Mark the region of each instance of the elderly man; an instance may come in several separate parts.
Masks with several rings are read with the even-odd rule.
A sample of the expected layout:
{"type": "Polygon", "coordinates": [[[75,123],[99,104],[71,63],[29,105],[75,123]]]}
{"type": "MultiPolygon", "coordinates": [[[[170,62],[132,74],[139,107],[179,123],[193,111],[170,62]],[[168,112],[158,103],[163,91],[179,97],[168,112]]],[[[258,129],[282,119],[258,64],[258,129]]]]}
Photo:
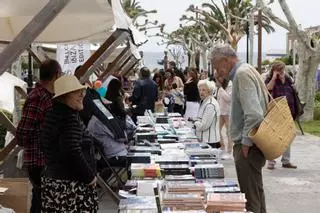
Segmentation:
{"type": "Polygon", "coordinates": [[[240,186],[241,192],[246,194],[247,203],[246,208],[249,211],[256,213],[265,213],[266,209],[262,175],[262,169],[266,161],[263,154],[253,143],[248,136],[249,131],[253,128],[257,127],[263,120],[266,109],[266,94],[264,89],[258,81],[259,74],[253,67],[248,64],[240,62],[233,48],[229,45],[218,45],[213,48],[212,55],[212,64],[216,70],[218,79],[223,78],[232,80],[233,84],[232,94],[231,117],[230,133],[231,137],[234,142],[234,156],[237,175],[240,186]]]}

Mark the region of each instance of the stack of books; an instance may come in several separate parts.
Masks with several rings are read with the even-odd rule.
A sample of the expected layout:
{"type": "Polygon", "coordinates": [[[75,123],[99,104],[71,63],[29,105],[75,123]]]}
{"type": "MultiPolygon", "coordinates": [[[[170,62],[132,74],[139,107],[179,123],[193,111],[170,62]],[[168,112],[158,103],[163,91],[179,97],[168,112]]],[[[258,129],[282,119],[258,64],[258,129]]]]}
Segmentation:
{"type": "Polygon", "coordinates": [[[231,211],[235,211],[244,212],[245,210],[246,203],[245,194],[241,193],[208,193],[206,197],[206,208],[207,212],[212,212],[231,211]]]}
{"type": "Polygon", "coordinates": [[[206,193],[240,193],[240,188],[238,187],[214,187],[212,188],[208,188],[206,189],[206,193]]]}
{"type": "Polygon", "coordinates": [[[218,150],[209,148],[210,149],[195,148],[193,149],[186,149],[185,151],[187,155],[188,155],[190,159],[209,159],[211,158],[216,159],[218,157],[219,153],[219,151],[218,150]]]}
{"type": "Polygon", "coordinates": [[[140,146],[130,146],[129,151],[133,153],[148,153],[161,155],[161,149],[156,147],[140,146]]]}
{"type": "Polygon", "coordinates": [[[196,179],[196,182],[199,183],[203,183],[208,185],[212,187],[238,187],[238,183],[237,180],[231,179],[196,179]]]}
{"type": "Polygon", "coordinates": [[[164,207],[162,211],[162,213],[208,213],[204,210],[173,210],[173,208],[164,207]]]}
{"type": "Polygon", "coordinates": [[[160,166],[162,174],[167,175],[179,175],[190,174],[189,164],[160,164],[160,166]]]}
{"type": "Polygon", "coordinates": [[[135,197],[130,197],[126,199],[121,199],[119,205],[119,212],[122,213],[141,213],[145,212],[152,213],[158,213],[157,204],[154,196],[137,196],[135,197]]]}
{"type": "Polygon", "coordinates": [[[209,165],[217,164],[218,162],[217,160],[213,159],[191,159],[189,160],[189,164],[192,168],[193,167],[196,165],[200,165],[211,164],[209,165]]]}
{"type": "MultiPolygon", "coordinates": [[[[166,164],[168,165],[172,164],[189,165],[189,159],[185,156],[177,154],[176,156],[166,156],[168,155],[156,156],[155,158],[155,162],[160,164],[162,165],[166,164]]],[[[168,153],[167,151],[166,154],[168,153]]]]}
{"type": "Polygon", "coordinates": [[[194,170],[194,176],[199,179],[214,178],[224,178],[224,168],[223,164],[214,164],[212,165],[208,164],[204,164],[206,165],[195,165],[194,170]]]}
{"type": "Polygon", "coordinates": [[[175,182],[171,181],[173,182],[167,182],[166,184],[166,188],[168,193],[181,194],[193,193],[198,194],[204,194],[205,192],[205,185],[197,183],[190,183],[179,181],[180,182],[175,182]]]}
{"type": "Polygon", "coordinates": [[[142,133],[136,133],[136,140],[139,141],[148,140],[150,142],[155,142],[157,138],[157,133],[155,132],[146,132],[142,133]]]}
{"type": "Polygon", "coordinates": [[[193,184],[195,181],[195,180],[194,176],[190,175],[166,175],[165,177],[165,181],[191,181],[193,184]]]}
{"type": "Polygon", "coordinates": [[[128,162],[131,163],[151,163],[151,153],[133,153],[129,152],[127,155],[128,162]]]}
{"type": "Polygon", "coordinates": [[[169,194],[167,193],[163,195],[162,201],[162,205],[166,207],[169,207],[174,209],[187,210],[204,210],[204,206],[203,199],[199,194],[190,194],[192,193],[186,194],[169,194]]]}
{"type": "Polygon", "coordinates": [[[153,178],[157,177],[161,177],[161,172],[159,164],[138,164],[135,163],[131,164],[131,176],[134,178],[140,178],[149,177],[153,178]]]}

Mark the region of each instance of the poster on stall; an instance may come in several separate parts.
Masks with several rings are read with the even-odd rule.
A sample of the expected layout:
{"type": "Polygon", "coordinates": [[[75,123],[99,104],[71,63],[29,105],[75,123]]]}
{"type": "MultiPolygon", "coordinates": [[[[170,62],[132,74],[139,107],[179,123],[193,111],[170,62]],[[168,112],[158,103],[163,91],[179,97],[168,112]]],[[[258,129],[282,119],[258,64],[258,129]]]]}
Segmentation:
{"type": "Polygon", "coordinates": [[[64,73],[69,75],[73,75],[75,70],[79,65],[83,65],[86,60],[90,57],[90,44],[87,42],[81,42],[77,43],[70,43],[58,44],[57,47],[57,60],[60,64],[64,73]]]}

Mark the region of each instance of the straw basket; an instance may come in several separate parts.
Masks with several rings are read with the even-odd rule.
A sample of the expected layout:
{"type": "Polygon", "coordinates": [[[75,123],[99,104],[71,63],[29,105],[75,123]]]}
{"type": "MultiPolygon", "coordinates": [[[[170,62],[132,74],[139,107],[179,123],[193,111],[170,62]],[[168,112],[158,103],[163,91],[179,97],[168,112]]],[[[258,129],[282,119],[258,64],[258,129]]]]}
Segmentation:
{"type": "Polygon", "coordinates": [[[290,145],[296,136],[296,130],[294,121],[292,117],[290,109],[288,105],[286,97],[280,97],[272,100],[268,104],[268,110],[263,121],[258,128],[252,129],[249,133],[249,137],[254,143],[263,153],[267,160],[272,160],[277,158],[283,154],[287,149],[290,145]]]}

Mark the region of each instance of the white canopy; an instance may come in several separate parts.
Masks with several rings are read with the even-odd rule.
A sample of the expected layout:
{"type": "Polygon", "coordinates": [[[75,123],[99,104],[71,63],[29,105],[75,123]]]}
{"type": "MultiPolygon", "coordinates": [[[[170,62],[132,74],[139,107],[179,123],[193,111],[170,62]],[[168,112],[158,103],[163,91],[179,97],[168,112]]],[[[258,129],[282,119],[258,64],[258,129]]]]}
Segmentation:
{"type": "Polygon", "coordinates": [[[14,107],[14,87],[17,86],[24,90],[26,92],[27,87],[27,83],[15,76],[7,72],[4,72],[0,77],[0,91],[6,91],[4,92],[0,92],[0,109],[3,109],[9,112],[13,113],[14,107]]]}
{"type": "MultiPolygon", "coordinates": [[[[57,43],[81,40],[87,40],[93,43],[96,42],[100,42],[104,40],[111,34],[110,31],[115,22],[114,21],[114,17],[112,9],[107,0],[71,0],[70,2],[54,20],[52,21],[35,41],[41,43],[57,43]]],[[[48,0],[0,0],[0,40],[6,40],[10,41],[14,39],[17,34],[28,24],[35,14],[37,14],[48,2],[48,0]]]]}

